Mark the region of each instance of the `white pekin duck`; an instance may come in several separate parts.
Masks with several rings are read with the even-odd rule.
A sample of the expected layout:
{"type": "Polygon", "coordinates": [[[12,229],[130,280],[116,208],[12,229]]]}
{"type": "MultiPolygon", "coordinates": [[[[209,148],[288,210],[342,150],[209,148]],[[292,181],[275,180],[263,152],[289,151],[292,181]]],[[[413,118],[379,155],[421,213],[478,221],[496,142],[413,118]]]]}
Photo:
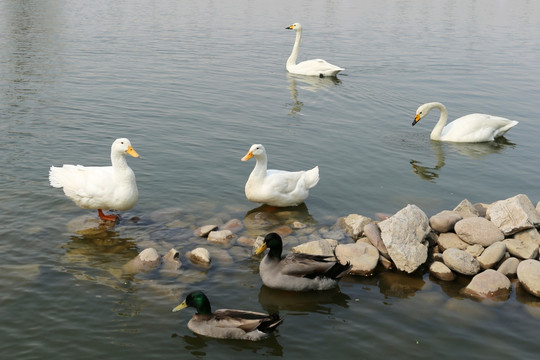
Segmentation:
{"type": "Polygon", "coordinates": [[[253,157],[256,159],[256,164],[247,181],[245,187],[245,192],[247,199],[253,202],[262,203],[273,206],[282,207],[295,206],[304,202],[309,194],[309,189],[315,186],[319,180],[319,170],[317,166],[310,170],[293,172],[267,169],[267,157],[265,149],[262,144],[253,144],[246,155],[241,160],[246,161],[253,157]]]}
{"type": "Polygon", "coordinates": [[[133,149],[129,140],[125,138],[115,139],[111,147],[111,160],[112,166],[98,166],[64,165],[60,167],[51,166],[49,173],[50,185],[57,188],[63,188],[64,194],[82,208],[98,210],[98,215],[102,220],[117,221],[118,215],[106,215],[102,212],[109,209],[123,211],[130,209],[135,205],[138,199],[138,192],[135,175],[125,159],[125,153],[135,157],[139,157],[138,153],[133,149]]]}

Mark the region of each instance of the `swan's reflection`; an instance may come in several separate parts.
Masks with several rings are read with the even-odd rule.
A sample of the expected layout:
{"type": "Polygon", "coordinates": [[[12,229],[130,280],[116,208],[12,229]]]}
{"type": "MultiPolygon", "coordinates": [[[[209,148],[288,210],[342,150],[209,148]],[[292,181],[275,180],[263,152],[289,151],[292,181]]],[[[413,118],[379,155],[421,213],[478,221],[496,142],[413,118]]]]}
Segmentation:
{"type": "Polygon", "coordinates": [[[413,159],[409,160],[414,172],[423,180],[434,182],[439,176],[440,169],[445,165],[445,151],[455,152],[473,159],[479,159],[487,156],[491,154],[498,153],[509,147],[515,147],[515,143],[509,141],[503,137],[498,137],[495,141],[478,143],[460,143],[452,142],[430,141],[430,145],[436,160],[436,165],[431,167],[422,165],[422,162],[413,159]]]}
{"type": "Polygon", "coordinates": [[[293,103],[288,105],[292,106],[289,115],[293,115],[301,112],[302,107],[304,103],[298,100],[298,88],[308,91],[312,92],[316,92],[322,89],[328,88],[341,83],[341,80],[336,77],[323,77],[323,78],[311,76],[306,76],[294,74],[287,73],[287,79],[289,83],[289,87],[293,103]]]}

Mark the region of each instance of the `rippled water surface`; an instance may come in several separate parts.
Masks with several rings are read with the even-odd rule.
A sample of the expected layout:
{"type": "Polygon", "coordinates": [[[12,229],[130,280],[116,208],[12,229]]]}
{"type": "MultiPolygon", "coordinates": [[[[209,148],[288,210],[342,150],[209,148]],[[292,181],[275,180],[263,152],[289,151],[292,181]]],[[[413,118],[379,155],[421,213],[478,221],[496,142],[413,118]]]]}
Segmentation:
{"type": "Polygon", "coordinates": [[[287,236],[287,247],[319,236],[330,236],[337,218],[354,212],[375,218],[376,212],[391,213],[416,203],[428,216],[454,207],[464,199],[486,203],[524,193],[536,204],[540,200],[538,155],[540,60],[540,4],[535,1],[159,1],[101,1],[7,0],[0,2],[0,206],[2,217],[0,229],[0,357],[5,358],[169,358],[250,359],[260,354],[270,357],[327,359],[335,354],[343,358],[536,358],[540,348],[534,332],[540,319],[540,302],[515,286],[506,302],[476,302],[459,295],[468,278],[442,284],[422,272],[412,275],[384,272],[368,278],[346,277],[338,290],[319,294],[285,294],[261,287],[257,260],[246,246],[210,247],[215,261],[209,269],[198,268],[187,261],[184,253],[206,242],[193,237],[193,228],[210,223],[221,224],[233,218],[245,220],[245,229],[238,235],[258,236],[249,212],[259,206],[245,200],[243,186],[255,162],[240,162],[252,143],[264,143],[271,167],[292,170],[320,166],[321,180],[303,207],[272,215],[275,227],[298,219],[308,226],[287,236]],[[98,225],[95,212],[80,209],[47,183],[48,167],[65,163],[108,164],[110,144],[117,137],[128,137],[143,159],[127,159],[137,176],[140,199],[115,228],[98,225]],[[278,311],[286,320],[273,337],[260,343],[214,340],[193,334],[186,326],[192,310],[170,313],[187,292],[203,288],[215,307],[232,307],[263,311],[278,311]],[[473,112],[483,112],[518,120],[520,124],[494,144],[439,144],[428,139],[439,114],[433,112],[414,128],[410,125],[418,105],[435,100],[446,104],[451,119],[473,112]],[[284,69],[295,35],[284,27],[300,21],[305,29],[299,59],[322,58],[345,68],[337,80],[289,76],[284,69]],[[173,246],[181,252],[182,268],[178,273],[161,269],[136,275],[123,273],[123,265],[148,246],[163,254],[173,246]]]}

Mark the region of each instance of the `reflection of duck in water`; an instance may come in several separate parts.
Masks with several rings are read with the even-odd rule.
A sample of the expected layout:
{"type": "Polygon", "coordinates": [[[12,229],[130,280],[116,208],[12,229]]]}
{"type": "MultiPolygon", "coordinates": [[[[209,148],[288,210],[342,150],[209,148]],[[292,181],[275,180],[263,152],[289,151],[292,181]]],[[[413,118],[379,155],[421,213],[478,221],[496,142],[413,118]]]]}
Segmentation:
{"type": "Polygon", "coordinates": [[[281,290],[272,289],[264,285],[260,289],[258,297],[260,303],[267,312],[276,312],[284,310],[293,311],[307,311],[327,314],[331,313],[332,305],[336,305],[347,308],[350,297],[339,290],[339,288],[335,288],[325,291],[294,292],[281,290]]]}

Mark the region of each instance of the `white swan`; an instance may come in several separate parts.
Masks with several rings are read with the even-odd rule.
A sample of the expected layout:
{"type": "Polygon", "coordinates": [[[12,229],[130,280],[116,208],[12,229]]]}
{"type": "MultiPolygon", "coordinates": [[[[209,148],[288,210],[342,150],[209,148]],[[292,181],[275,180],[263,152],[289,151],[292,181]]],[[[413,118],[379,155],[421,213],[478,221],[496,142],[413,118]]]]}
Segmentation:
{"type": "Polygon", "coordinates": [[[105,215],[102,210],[110,209],[123,211],[132,208],[138,200],[138,191],[135,176],[132,170],[128,165],[125,157],[126,153],[134,157],[139,157],[138,153],[133,149],[129,140],[125,138],[121,138],[114,141],[111,147],[111,158],[112,166],[90,167],[79,165],[64,165],[60,167],[51,166],[49,173],[50,185],[57,188],[63,188],[65,195],[82,208],[98,210],[99,217],[103,220],[116,221],[118,215],[105,215]]]}
{"type": "Polygon", "coordinates": [[[300,23],[295,23],[285,29],[291,29],[296,31],[296,39],[290,56],[287,61],[286,66],[287,71],[294,74],[323,77],[336,76],[340,71],[344,70],[343,68],[333,65],[324,60],[320,59],[307,60],[296,64],[297,56],[298,58],[299,47],[302,35],[302,27],[300,23]]]}
{"type": "Polygon", "coordinates": [[[496,138],[504,134],[519,122],[500,117],[484,114],[478,114],[478,113],[466,115],[457,119],[446,125],[448,114],[446,107],[442,104],[438,102],[432,102],[421,105],[417,110],[415,118],[412,124],[413,126],[429,113],[433,108],[438,108],[441,112],[439,120],[433,129],[430,136],[432,140],[456,142],[483,142],[492,141],[496,138]]]}
{"type": "Polygon", "coordinates": [[[304,171],[292,172],[277,170],[267,170],[267,157],[265,149],[262,144],[253,144],[246,155],[241,160],[246,161],[253,157],[256,159],[256,164],[247,181],[245,187],[245,192],[247,199],[253,202],[262,203],[279,207],[295,206],[303,202],[309,196],[309,189],[315,186],[319,180],[319,170],[317,166],[310,170],[304,171]]]}

